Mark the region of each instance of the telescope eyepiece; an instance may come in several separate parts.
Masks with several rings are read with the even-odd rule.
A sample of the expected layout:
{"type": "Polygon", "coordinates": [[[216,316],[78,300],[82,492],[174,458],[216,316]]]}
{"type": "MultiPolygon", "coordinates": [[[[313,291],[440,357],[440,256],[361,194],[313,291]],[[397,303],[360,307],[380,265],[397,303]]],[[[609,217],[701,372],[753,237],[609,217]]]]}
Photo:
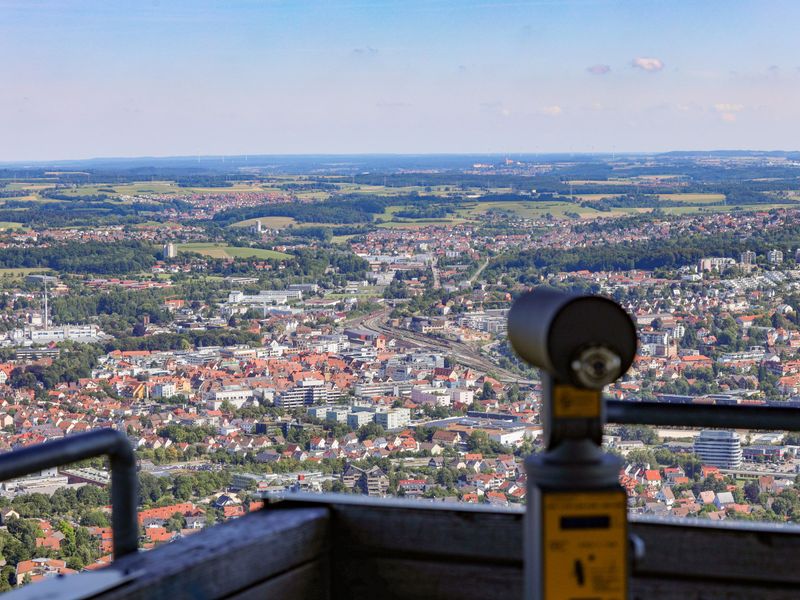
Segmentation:
{"type": "Polygon", "coordinates": [[[581,351],[571,363],[571,368],[575,377],[584,387],[592,389],[600,389],[616,380],[621,374],[621,358],[615,353],[603,345],[588,347],[581,351]]]}

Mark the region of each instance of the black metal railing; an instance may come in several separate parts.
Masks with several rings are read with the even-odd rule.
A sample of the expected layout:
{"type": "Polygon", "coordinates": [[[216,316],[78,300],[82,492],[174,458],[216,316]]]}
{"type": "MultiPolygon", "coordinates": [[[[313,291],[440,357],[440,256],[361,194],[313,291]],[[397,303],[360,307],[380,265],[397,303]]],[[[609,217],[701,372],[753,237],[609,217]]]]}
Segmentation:
{"type": "Polygon", "coordinates": [[[137,512],[138,488],[134,453],[126,436],[121,432],[111,429],[101,429],[29,447],[0,455],[0,481],[5,481],[45,469],[64,465],[99,456],[107,455],[110,459],[113,539],[114,559],[138,551],[138,527],[137,512]]]}
{"type": "Polygon", "coordinates": [[[744,429],[800,431],[800,408],[793,407],[691,404],[683,404],[652,402],[638,402],[606,400],[606,420],[610,423],[623,424],[744,429]]]}

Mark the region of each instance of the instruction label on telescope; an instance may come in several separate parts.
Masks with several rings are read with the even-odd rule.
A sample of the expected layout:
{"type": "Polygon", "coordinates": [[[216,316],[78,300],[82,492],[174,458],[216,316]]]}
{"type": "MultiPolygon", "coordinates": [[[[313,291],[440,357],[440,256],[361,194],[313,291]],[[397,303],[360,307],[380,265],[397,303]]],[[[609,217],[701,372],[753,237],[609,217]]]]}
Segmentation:
{"type": "Polygon", "coordinates": [[[627,598],[627,555],[626,498],[623,490],[596,492],[545,492],[542,497],[544,599],[549,600],[623,600],[627,598]]]}
{"type": "Polygon", "coordinates": [[[601,392],[596,390],[582,389],[567,385],[555,385],[553,392],[553,416],[556,418],[599,418],[601,409],[601,392]]]}

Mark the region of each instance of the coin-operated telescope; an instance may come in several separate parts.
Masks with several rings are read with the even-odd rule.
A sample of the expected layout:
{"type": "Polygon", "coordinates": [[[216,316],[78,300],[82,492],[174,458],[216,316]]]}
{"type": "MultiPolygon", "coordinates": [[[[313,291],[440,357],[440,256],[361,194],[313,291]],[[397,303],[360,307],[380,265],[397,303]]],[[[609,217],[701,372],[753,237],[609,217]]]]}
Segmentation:
{"type": "Polygon", "coordinates": [[[601,390],[624,374],[634,359],[637,343],[636,329],[629,315],[615,302],[601,297],[572,295],[548,288],[539,288],[522,296],[514,304],[508,317],[508,336],[515,351],[525,360],[542,371],[542,418],[545,452],[527,458],[525,464],[528,480],[528,509],[526,517],[526,599],[547,600],[582,598],[609,600],[624,599],[628,593],[627,497],[618,480],[621,462],[601,450],[604,412],[601,390]]]}

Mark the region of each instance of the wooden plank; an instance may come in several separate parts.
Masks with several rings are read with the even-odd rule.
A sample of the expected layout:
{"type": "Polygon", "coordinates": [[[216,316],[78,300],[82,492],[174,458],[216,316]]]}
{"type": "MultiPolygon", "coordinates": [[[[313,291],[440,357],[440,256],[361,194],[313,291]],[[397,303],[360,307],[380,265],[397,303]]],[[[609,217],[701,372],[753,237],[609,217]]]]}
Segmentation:
{"type": "Polygon", "coordinates": [[[266,598],[308,600],[326,600],[329,596],[327,560],[323,559],[317,559],[292,570],[277,576],[227,598],[225,600],[262,600],[266,598]]]}
{"type": "MultiPolygon", "coordinates": [[[[325,502],[286,502],[145,553],[121,559],[109,569],[127,569],[133,580],[100,595],[108,600],[208,598],[247,600],[264,597],[325,599],[434,598],[467,600],[491,597],[521,597],[523,582],[523,513],[511,511],[467,510],[394,501],[385,505],[382,501],[336,502],[328,497],[325,502]]],[[[633,518],[630,530],[645,541],[645,554],[634,569],[631,597],[645,599],[767,598],[799,598],[800,558],[800,528],[763,524],[731,523],[717,524],[698,520],[674,521],[641,520],[633,518]]],[[[63,580],[63,588],[52,599],[71,597],[83,575],[63,580]]],[[[10,600],[25,592],[25,588],[9,594],[10,600]]]]}
{"type": "Polygon", "coordinates": [[[793,586],[769,585],[757,585],[710,580],[681,579],[680,575],[676,574],[668,579],[634,578],[631,583],[631,600],[707,600],[721,598],[728,600],[796,600],[798,596],[798,589],[793,586]]]}
{"type": "Polygon", "coordinates": [[[635,567],[635,575],[645,577],[664,577],[677,575],[684,578],[750,582],[800,584],[800,535],[797,528],[775,527],[765,523],[761,526],[736,528],[694,524],[690,526],[672,523],[657,523],[635,522],[630,529],[645,542],[645,556],[635,567]]]}
{"type": "Polygon", "coordinates": [[[161,546],[149,552],[123,558],[115,563],[113,568],[128,569],[142,574],[133,583],[103,595],[105,600],[174,600],[204,598],[223,598],[246,590],[271,578],[326,555],[328,546],[328,511],[320,507],[286,511],[259,511],[221,526],[208,529],[178,542],[161,546]]]}
{"type": "Polygon", "coordinates": [[[489,598],[522,598],[522,572],[520,568],[498,565],[481,566],[469,563],[420,561],[415,560],[360,556],[349,568],[337,569],[334,562],[335,577],[332,597],[341,600],[376,599],[386,600],[416,598],[430,600],[485,600],[489,598]]]}
{"type": "Polygon", "coordinates": [[[523,513],[490,513],[486,512],[425,510],[410,508],[384,508],[379,506],[371,507],[367,510],[361,506],[336,505],[331,507],[334,532],[334,549],[344,548],[365,553],[383,553],[393,556],[426,557],[434,561],[440,558],[445,558],[450,561],[475,561],[499,563],[514,563],[521,567],[523,548],[523,513]]]}

